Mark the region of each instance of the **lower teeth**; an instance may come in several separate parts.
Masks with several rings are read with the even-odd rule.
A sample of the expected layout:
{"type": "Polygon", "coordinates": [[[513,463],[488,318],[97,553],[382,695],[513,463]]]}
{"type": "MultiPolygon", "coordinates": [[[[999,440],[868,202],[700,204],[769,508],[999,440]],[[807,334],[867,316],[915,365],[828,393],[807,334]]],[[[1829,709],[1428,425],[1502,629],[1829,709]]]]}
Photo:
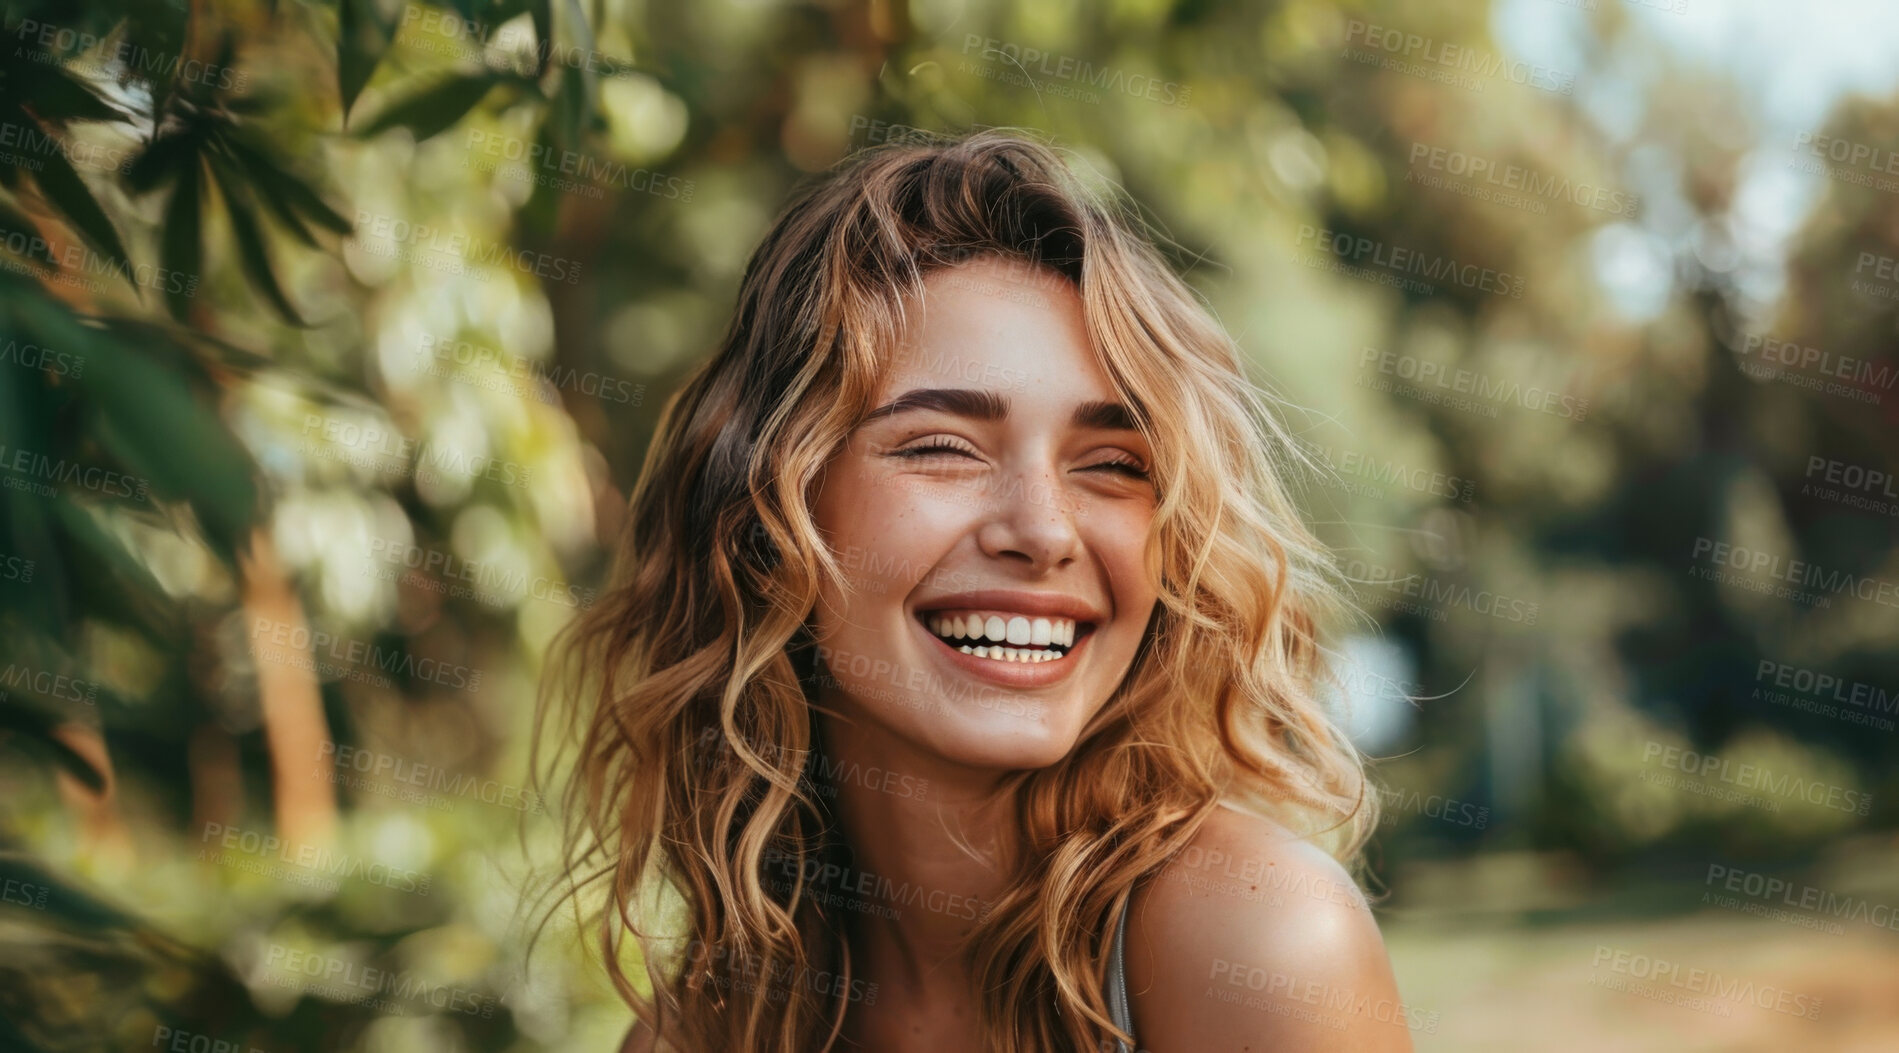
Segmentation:
{"type": "Polygon", "coordinates": [[[964,644],[958,648],[962,653],[995,660],[1032,663],[1058,660],[1065,656],[1063,652],[1030,648],[1016,648],[996,646],[972,647],[964,644]]]}

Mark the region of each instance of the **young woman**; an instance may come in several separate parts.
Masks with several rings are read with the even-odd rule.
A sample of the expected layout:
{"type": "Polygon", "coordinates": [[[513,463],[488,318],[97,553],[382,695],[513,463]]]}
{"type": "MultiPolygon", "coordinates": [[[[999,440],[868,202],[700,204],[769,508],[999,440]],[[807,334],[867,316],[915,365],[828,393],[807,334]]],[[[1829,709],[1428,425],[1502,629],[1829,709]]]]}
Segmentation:
{"type": "Polygon", "coordinates": [[[1298,520],[1274,467],[1290,444],[1243,373],[1235,346],[1117,205],[1037,141],[991,131],[956,140],[905,143],[853,158],[797,197],[754,253],[723,345],[668,403],[635,490],[610,587],[565,633],[549,682],[554,698],[577,699],[563,737],[577,748],[569,810],[569,871],[607,879],[598,929],[610,975],[639,1018],[625,1050],[768,1051],[1403,1051],[1411,1044],[1379,930],[1347,872],[1374,818],[1359,758],[1314,695],[1325,667],[1315,627],[1332,604],[1324,551],[1298,520]]]}

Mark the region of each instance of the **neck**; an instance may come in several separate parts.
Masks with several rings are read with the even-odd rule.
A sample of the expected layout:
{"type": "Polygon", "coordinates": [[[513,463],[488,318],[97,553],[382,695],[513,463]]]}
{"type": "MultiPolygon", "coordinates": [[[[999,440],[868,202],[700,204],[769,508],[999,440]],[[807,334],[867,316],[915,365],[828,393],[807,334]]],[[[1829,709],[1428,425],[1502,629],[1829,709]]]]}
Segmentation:
{"type": "Polygon", "coordinates": [[[829,798],[854,860],[831,890],[844,899],[852,954],[866,976],[893,985],[916,1000],[961,1006],[975,996],[963,955],[963,940],[1006,886],[1013,855],[1015,822],[1011,804],[998,790],[1003,772],[965,767],[923,753],[866,718],[836,716],[834,706],[820,706],[816,727],[826,759],[819,790],[829,798]]]}

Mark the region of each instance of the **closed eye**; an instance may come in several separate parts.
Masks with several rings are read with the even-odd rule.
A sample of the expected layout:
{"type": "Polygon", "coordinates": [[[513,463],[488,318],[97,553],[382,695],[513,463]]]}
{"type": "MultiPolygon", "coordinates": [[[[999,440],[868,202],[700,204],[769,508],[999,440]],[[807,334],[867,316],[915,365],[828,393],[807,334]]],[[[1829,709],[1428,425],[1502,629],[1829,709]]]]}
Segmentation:
{"type": "Polygon", "coordinates": [[[1142,480],[1147,480],[1150,476],[1149,472],[1132,459],[1116,459],[1099,463],[1083,470],[1104,470],[1124,475],[1131,478],[1142,480]]]}
{"type": "Polygon", "coordinates": [[[967,457],[976,457],[975,451],[956,445],[945,439],[938,439],[926,445],[915,446],[893,452],[893,456],[908,458],[916,458],[931,454],[944,453],[960,454],[967,457]]]}
{"type": "MultiPolygon", "coordinates": [[[[953,454],[974,459],[978,456],[975,451],[956,444],[946,438],[939,438],[923,445],[910,447],[895,451],[890,455],[910,459],[941,454],[953,454]]],[[[1142,481],[1150,479],[1150,473],[1135,460],[1125,455],[1085,467],[1081,471],[1103,471],[1142,481]]]]}

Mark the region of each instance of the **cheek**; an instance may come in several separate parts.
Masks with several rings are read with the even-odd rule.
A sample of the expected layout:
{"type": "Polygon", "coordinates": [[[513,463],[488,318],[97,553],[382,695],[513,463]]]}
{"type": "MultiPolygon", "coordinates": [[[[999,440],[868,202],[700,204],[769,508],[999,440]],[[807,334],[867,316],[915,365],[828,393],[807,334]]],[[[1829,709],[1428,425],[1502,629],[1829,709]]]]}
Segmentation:
{"type": "Polygon", "coordinates": [[[965,528],[956,508],[932,499],[917,480],[858,472],[840,473],[837,487],[825,491],[813,509],[826,541],[852,592],[845,597],[826,590],[827,602],[856,624],[869,625],[903,603],[908,594],[926,581],[944,585],[938,563],[954,547],[958,532],[965,528]]]}
{"type": "Polygon", "coordinates": [[[1154,513],[1145,507],[1097,513],[1097,521],[1087,538],[1089,546],[1107,569],[1116,595],[1116,604],[1155,595],[1159,584],[1160,554],[1159,545],[1150,542],[1154,513]]]}

